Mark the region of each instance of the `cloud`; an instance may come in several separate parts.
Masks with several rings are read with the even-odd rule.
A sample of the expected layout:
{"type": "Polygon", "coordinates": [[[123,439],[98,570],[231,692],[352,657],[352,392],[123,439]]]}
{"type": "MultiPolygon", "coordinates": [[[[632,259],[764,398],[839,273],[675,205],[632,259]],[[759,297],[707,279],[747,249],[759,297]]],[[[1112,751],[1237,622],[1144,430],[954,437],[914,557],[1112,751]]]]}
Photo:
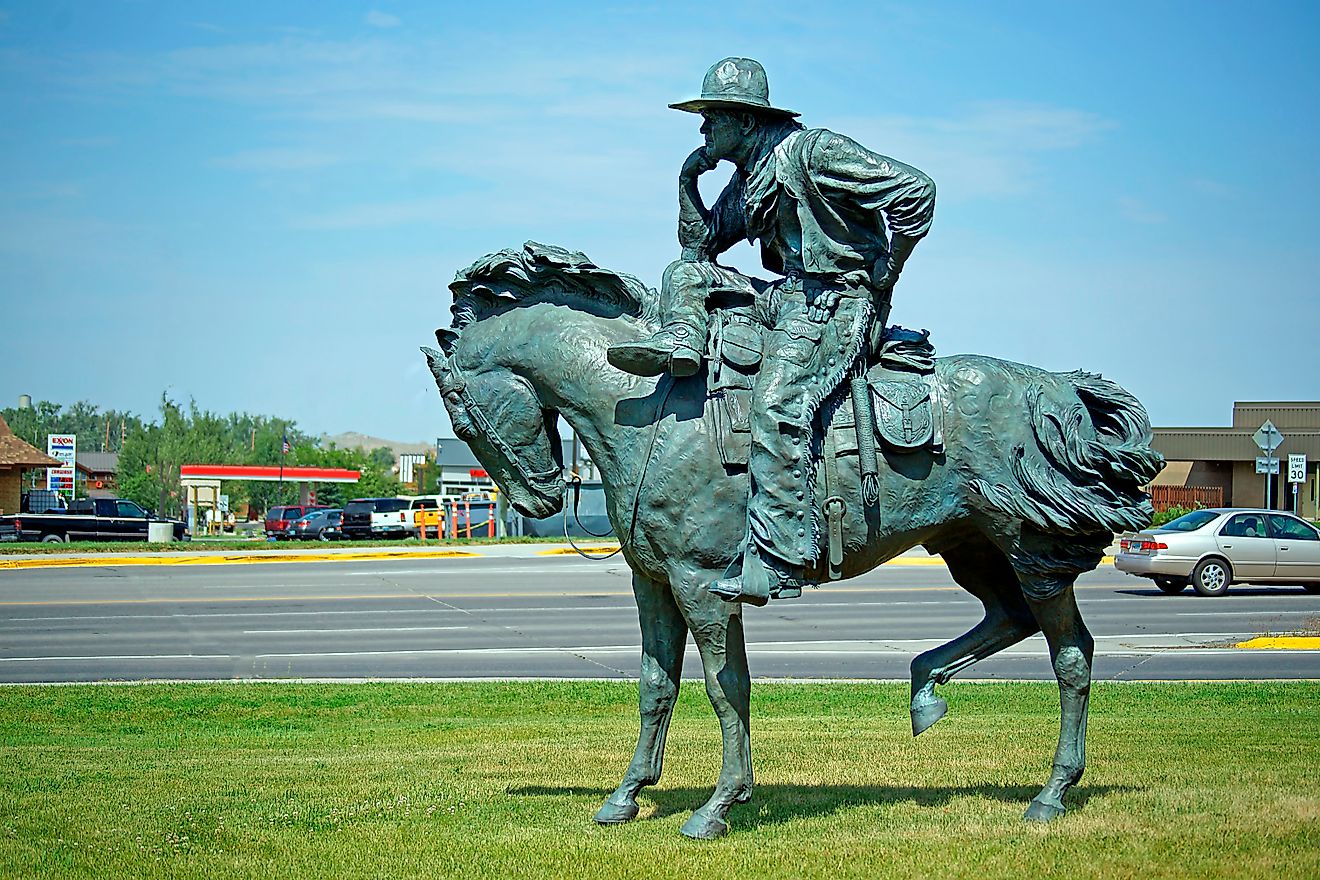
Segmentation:
{"type": "Polygon", "coordinates": [[[343,160],[339,157],[321,152],[295,149],[266,149],[242,151],[233,155],[214,159],[211,164],[220,167],[241,170],[264,171],[293,171],[318,169],[341,163],[343,160]]]}
{"type": "Polygon", "coordinates": [[[96,136],[77,137],[61,139],[58,143],[63,146],[87,149],[102,149],[118,145],[120,141],[119,136],[106,135],[96,136]]]}
{"type": "Polygon", "coordinates": [[[397,16],[375,9],[371,9],[365,16],[365,22],[372,27],[381,28],[390,28],[397,27],[401,24],[401,20],[397,16]]]}
{"type": "Polygon", "coordinates": [[[1194,178],[1187,181],[1188,185],[1194,192],[1219,198],[1226,198],[1234,195],[1237,191],[1236,187],[1218,180],[1207,178],[1194,178]]]}
{"type": "Polygon", "coordinates": [[[979,102],[948,115],[855,117],[838,121],[839,128],[870,148],[903,161],[907,157],[921,157],[917,165],[938,180],[942,190],[960,199],[989,198],[1019,195],[1034,190],[1043,155],[1076,149],[1090,143],[1117,124],[1094,113],[1072,108],[1014,102],[979,102]]]}
{"type": "Polygon", "coordinates": [[[1117,199],[1117,203],[1120,213],[1126,218],[1134,222],[1148,225],[1161,224],[1168,221],[1167,214],[1152,208],[1140,200],[1130,196],[1122,196],[1117,199]]]}

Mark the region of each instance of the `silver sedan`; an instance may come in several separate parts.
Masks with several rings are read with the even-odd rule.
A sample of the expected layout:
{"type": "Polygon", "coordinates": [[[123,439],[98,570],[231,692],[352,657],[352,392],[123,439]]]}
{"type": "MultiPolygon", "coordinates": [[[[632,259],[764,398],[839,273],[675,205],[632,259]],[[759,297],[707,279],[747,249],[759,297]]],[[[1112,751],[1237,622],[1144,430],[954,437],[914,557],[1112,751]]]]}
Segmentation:
{"type": "Polygon", "coordinates": [[[1269,510],[1217,508],[1194,511],[1156,528],[1121,536],[1114,567],[1129,574],[1152,579],[1165,593],[1179,593],[1190,583],[1198,594],[1205,596],[1223,596],[1233,583],[1303,586],[1308,592],[1320,593],[1320,530],[1291,514],[1269,510]]]}

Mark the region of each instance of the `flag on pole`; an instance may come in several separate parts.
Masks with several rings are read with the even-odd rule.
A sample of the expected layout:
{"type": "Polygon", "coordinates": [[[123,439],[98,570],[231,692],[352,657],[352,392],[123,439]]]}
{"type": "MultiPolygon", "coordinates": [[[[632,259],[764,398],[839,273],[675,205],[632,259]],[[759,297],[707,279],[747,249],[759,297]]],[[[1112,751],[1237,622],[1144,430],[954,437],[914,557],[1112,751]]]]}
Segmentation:
{"type": "Polygon", "coordinates": [[[291,446],[287,438],[287,435],[284,435],[282,439],[282,454],[286,455],[291,451],[291,446]]]}

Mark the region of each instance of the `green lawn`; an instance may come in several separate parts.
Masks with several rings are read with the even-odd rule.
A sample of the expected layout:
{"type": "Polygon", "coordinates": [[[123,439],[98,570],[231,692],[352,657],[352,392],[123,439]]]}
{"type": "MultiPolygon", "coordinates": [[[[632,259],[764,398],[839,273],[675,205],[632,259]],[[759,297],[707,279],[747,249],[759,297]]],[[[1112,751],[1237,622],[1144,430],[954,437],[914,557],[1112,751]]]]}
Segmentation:
{"type": "Polygon", "coordinates": [[[758,787],[751,803],[732,810],[730,836],[711,843],[683,839],[678,826],[706,797],[718,771],[718,731],[699,684],[688,682],[672,727],[665,779],[643,796],[643,816],[627,826],[596,828],[589,818],[627,765],[636,731],[635,687],[602,683],[284,685],[280,684],[0,687],[0,877],[321,878],[392,877],[702,878],[713,877],[1315,878],[1320,875],[1320,683],[1099,685],[1093,690],[1088,775],[1069,798],[1070,814],[1048,827],[1026,825],[1018,818],[1048,772],[1057,726],[1057,692],[1053,684],[966,684],[947,687],[951,715],[917,741],[910,737],[905,687],[888,684],[757,685],[753,715],[758,787]]]}

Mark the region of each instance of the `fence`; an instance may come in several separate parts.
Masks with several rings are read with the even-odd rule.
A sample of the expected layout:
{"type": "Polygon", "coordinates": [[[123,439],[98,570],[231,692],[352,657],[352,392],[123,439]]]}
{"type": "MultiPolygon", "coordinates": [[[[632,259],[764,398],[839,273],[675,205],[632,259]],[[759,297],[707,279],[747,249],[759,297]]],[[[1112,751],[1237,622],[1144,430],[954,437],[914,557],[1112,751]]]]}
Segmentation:
{"type": "Polygon", "coordinates": [[[418,529],[419,536],[424,542],[429,535],[439,539],[450,538],[495,537],[497,533],[497,513],[495,501],[486,500],[448,499],[442,501],[440,507],[414,510],[414,522],[418,529]]]}
{"type": "Polygon", "coordinates": [[[1173,486],[1150,486],[1151,499],[1155,511],[1161,512],[1171,507],[1193,508],[1200,507],[1223,507],[1223,487],[1173,486]]]}

